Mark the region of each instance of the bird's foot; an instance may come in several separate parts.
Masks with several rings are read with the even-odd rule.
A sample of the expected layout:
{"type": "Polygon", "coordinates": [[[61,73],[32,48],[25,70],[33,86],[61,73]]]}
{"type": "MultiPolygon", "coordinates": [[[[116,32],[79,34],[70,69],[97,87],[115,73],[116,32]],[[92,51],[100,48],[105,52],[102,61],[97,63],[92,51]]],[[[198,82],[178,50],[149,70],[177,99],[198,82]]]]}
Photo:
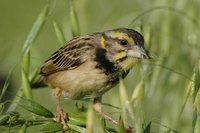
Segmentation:
{"type": "Polygon", "coordinates": [[[63,124],[63,130],[66,131],[67,131],[69,127],[68,127],[67,123],[69,120],[68,114],[64,112],[64,110],[59,106],[57,106],[56,115],[56,121],[63,124]]]}
{"type": "Polygon", "coordinates": [[[98,112],[103,119],[104,117],[104,119],[109,121],[113,123],[114,125],[118,126],[119,124],[119,122],[115,120],[110,116],[102,112],[98,112]]]}
{"type": "Polygon", "coordinates": [[[118,126],[119,124],[119,122],[115,120],[110,116],[104,113],[102,110],[101,97],[97,98],[94,99],[93,107],[95,111],[99,113],[100,116],[106,120],[110,121],[111,122],[115,125],[118,126]]]}

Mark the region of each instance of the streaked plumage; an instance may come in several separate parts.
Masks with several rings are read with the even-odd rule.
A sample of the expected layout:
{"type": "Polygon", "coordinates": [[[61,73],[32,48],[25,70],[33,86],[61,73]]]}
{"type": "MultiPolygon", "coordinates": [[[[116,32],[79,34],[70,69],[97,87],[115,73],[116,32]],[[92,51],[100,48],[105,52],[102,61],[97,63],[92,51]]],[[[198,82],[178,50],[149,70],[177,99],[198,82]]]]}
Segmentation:
{"type": "MultiPolygon", "coordinates": [[[[94,34],[77,37],[68,42],[67,44],[51,55],[49,59],[42,65],[40,73],[43,81],[50,86],[64,91],[67,97],[71,99],[83,99],[94,98],[96,104],[97,99],[101,99],[101,97],[105,92],[109,90],[119,82],[119,78],[124,78],[128,73],[131,68],[142,58],[149,58],[148,54],[144,47],[144,41],[142,35],[136,31],[129,29],[122,28],[120,29],[116,29],[103,32],[95,33],[94,34]]],[[[111,121],[113,120],[107,116],[105,117],[111,121]]]]}

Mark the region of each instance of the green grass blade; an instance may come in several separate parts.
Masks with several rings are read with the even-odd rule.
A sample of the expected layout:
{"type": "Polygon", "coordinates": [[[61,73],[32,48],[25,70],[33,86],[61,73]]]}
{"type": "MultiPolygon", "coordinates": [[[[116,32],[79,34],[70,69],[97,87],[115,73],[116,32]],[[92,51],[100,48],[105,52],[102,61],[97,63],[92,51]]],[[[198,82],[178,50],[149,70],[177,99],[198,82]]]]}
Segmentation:
{"type": "Polygon", "coordinates": [[[194,76],[194,88],[193,97],[193,101],[195,101],[197,95],[199,90],[200,90],[200,60],[199,63],[195,69],[194,76]]]}
{"type": "Polygon", "coordinates": [[[195,130],[194,128],[194,133],[200,133],[200,115],[199,114],[196,121],[195,130]]]}
{"type": "Polygon", "coordinates": [[[93,128],[95,123],[93,122],[95,122],[94,119],[94,114],[92,113],[94,113],[92,108],[91,105],[88,107],[87,116],[87,123],[86,128],[87,126],[87,131],[88,133],[92,133],[93,132],[93,128]]]}
{"type": "Polygon", "coordinates": [[[149,122],[147,126],[144,127],[144,131],[142,132],[146,133],[150,133],[151,131],[151,122],[149,122]]]}
{"type": "Polygon", "coordinates": [[[143,116],[142,111],[141,112],[142,108],[141,105],[144,98],[145,88],[144,89],[144,84],[143,80],[141,81],[140,81],[134,90],[134,92],[133,92],[131,100],[134,105],[134,111],[136,122],[136,132],[138,133],[142,132],[143,128],[142,129],[143,125],[143,118],[142,120],[143,116]]]}
{"type": "Polygon", "coordinates": [[[65,40],[64,34],[61,28],[57,23],[56,21],[53,21],[54,29],[57,37],[61,45],[61,46],[65,44],[66,42],[66,38],[65,40]]]}
{"type": "MultiPolygon", "coordinates": [[[[182,114],[184,109],[185,109],[186,104],[189,99],[189,98],[191,95],[192,90],[194,85],[194,82],[193,81],[189,81],[189,83],[187,87],[187,88],[183,101],[181,108],[181,110],[179,114],[179,118],[180,118],[182,114]]],[[[193,78],[191,79],[194,79],[194,75],[192,76],[193,78]]]]}
{"type": "Polygon", "coordinates": [[[47,17],[49,14],[49,5],[45,7],[39,15],[33,25],[30,31],[24,44],[22,52],[24,53],[22,54],[28,53],[28,51],[29,51],[32,44],[39,34],[39,33],[41,30],[45,22],[47,17]]]}
{"type": "Polygon", "coordinates": [[[120,96],[121,108],[122,112],[121,110],[122,114],[121,115],[124,122],[124,125],[127,126],[128,124],[128,120],[127,111],[126,104],[128,100],[128,95],[127,97],[126,89],[124,85],[123,81],[121,78],[119,85],[119,92],[120,96]]]}
{"type": "Polygon", "coordinates": [[[41,105],[37,103],[34,101],[27,99],[22,98],[22,99],[19,103],[18,101],[18,105],[19,105],[25,109],[37,115],[43,116],[49,118],[53,118],[54,116],[54,114],[50,111],[41,105]]]}
{"type": "Polygon", "coordinates": [[[87,123],[86,127],[87,133],[94,133],[95,132],[104,133],[104,130],[100,121],[98,117],[94,112],[93,107],[92,109],[92,105],[91,104],[88,108],[87,117],[87,123]]]}
{"type": "Polygon", "coordinates": [[[78,125],[68,124],[70,129],[77,132],[82,133],[86,133],[86,129],[84,127],[76,126],[78,125]]]}
{"type": "MultiPolygon", "coordinates": [[[[2,99],[9,85],[9,81],[12,73],[13,72],[13,68],[8,74],[5,82],[1,91],[0,97],[0,101],[2,101],[2,99]]],[[[1,113],[1,109],[0,111],[1,113]]]]}
{"type": "Polygon", "coordinates": [[[30,82],[28,77],[29,77],[30,58],[30,48],[32,44],[39,34],[49,13],[49,6],[46,6],[43,10],[39,15],[35,22],[34,23],[28,35],[23,47],[22,54],[23,52],[22,63],[22,87],[24,91],[26,98],[31,99],[32,99],[32,94],[30,82]]]}
{"type": "Polygon", "coordinates": [[[70,121],[69,122],[70,124],[83,126],[86,125],[86,115],[84,111],[83,113],[77,112],[79,113],[69,113],[69,117],[70,121]]]}
{"type": "Polygon", "coordinates": [[[120,122],[119,129],[118,133],[124,133],[124,124],[122,119],[120,119],[120,122]]]}
{"type": "Polygon", "coordinates": [[[25,71],[22,69],[22,81],[23,91],[26,97],[26,98],[31,99],[32,99],[32,95],[31,86],[27,75],[25,71]]]}
{"type": "Polygon", "coordinates": [[[122,79],[120,79],[119,86],[120,99],[121,105],[121,115],[124,122],[124,124],[125,130],[131,128],[129,127],[134,128],[135,128],[135,119],[133,110],[128,97],[124,83],[122,79]]]}
{"type": "Polygon", "coordinates": [[[129,27],[139,19],[142,17],[144,17],[146,15],[158,10],[163,10],[170,11],[174,13],[176,13],[185,18],[188,20],[197,27],[199,28],[199,25],[197,19],[193,18],[187,14],[187,13],[170,6],[157,6],[146,10],[138,15],[133,19],[129,25],[129,27]]]}
{"type": "Polygon", "coordinates": [[[5,103],[0,103],[0,115],[1,115],[4,109],[5,105],[5,103]]]}
{"type": "Polygon", "coordinates": [[[70,23],[73,37],[81,35],[80,34],[80,30],[79,23],[78,19],[77,14],[74,8],[73,2],[74,1],[70,0],[70,23]]]}
{"type": "Polygon", "coordinates": [[[1,115],[0,118],[0,125],[2,125],[6,123],[9,119],[10,118],[8,114],[4,114],[6,115],[1,115]]]}
{"type": "Polygon", "coordinates": [[[42,133],[53,133],[58,132],[63,130],[63,125],[61,123],[53,122],[50,122],[43,124],[40,130],[42,133]]]}
{"type": "Polygon", "coordinates": [[[194,105],[193,118],[193,122],[192,120],[193,126],[193,132],[195,133],[199,133],[200,131],[200,59],[199,61],[196,68],[195,69],[194,83],[193,98],[194,105]]]}
{"type": "Polygon", "coordinates": [[[17,133],[26,133],[27,131],[28,126],[28,122],[26,121],[19,130],[19,132],[17,133]]]}
{"type": "Polygon", "coordinates": [[[135,103],[136,105],[139,104],[140,104],[144,97],[144,90],[145,92],[144,87],[144,83],[142,80],[136,87],[134,90],[133,94],[132,95],[131,101],[135,103]]]}

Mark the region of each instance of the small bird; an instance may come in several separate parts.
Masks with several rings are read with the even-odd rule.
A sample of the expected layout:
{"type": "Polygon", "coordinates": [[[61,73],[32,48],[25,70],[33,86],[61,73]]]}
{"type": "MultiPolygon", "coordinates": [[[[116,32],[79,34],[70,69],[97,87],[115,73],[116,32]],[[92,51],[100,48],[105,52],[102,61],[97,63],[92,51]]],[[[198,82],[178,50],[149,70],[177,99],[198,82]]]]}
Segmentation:
{"type": "Polygon", "coordinates": [[[145,58],[150,58],[149,53],[144,46],[144,40],[142,35],[138,32],[134,30],[125,28],[119,28],[117,29],[109,30],[104,32],[100,32],[82,36],[77,37],[71,40],[64,46],[51,55],[49,59],[45,61],[41,68],[40,73],[41,76],[40,81],[55,89],[55,94],[57,101],[57,108],[56,119],[64,125],[64,129],[67,130],[68,128],[67,121],[69,120],[67,113],[65,113],[60,104],[60,97],[63,91],[66,97],[70,99],[76,100],[85,99],[94,99],[93,106],[96,111],[105,119],[110,121],[118,126],[118,122],[108,115],[103,112],[101,104],[102,95],[113,87],[119,82],[120,78],[125,78],[129,71],[140,59],[145,58]]]}

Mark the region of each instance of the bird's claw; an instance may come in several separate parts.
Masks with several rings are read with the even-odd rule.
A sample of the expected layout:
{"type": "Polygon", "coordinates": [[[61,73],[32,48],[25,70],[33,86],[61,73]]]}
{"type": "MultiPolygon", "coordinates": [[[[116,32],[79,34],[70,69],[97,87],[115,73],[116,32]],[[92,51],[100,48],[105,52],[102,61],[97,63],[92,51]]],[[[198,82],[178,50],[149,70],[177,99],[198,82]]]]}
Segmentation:
{"type": "Polygon", "coordinates": [[[56,117],[56,121],[63,124],[63,129],[64,131],[68,130],[69,126],[68,128],[67,121],[69,121],[69,118],[67,113],[65,113],[63,109],[59,106],[57,108],[56,117]]]}

